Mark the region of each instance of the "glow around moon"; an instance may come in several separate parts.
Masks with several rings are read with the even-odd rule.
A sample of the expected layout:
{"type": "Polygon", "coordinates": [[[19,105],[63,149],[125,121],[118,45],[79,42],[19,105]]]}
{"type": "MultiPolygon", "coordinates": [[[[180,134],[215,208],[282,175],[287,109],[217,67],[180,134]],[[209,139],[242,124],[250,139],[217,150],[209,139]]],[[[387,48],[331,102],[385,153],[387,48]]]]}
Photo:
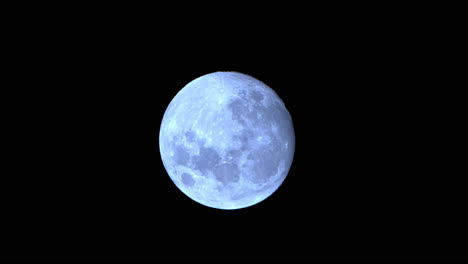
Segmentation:
{"type": "Polygon", "coordinates": [[[291,117],[282,101],[274,91],[262,82],[250,76],[235,72],[215,72],[198,78],[188,84],[176,95],[167,108],[162,121],[159,137],[160,154],[164,165],[171,179],[182,192],[195,201],[206,206],[221,209],[239,209],[259,203],[275,192],[285,179],[292,163],[295,146],[295,136],[291,117]]]}

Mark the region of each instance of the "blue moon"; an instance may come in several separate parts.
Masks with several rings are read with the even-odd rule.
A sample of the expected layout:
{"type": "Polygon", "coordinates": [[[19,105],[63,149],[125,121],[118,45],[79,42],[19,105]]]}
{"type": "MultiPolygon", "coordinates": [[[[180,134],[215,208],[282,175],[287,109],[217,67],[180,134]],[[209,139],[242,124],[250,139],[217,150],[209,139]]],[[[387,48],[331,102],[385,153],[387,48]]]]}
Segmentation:
{"type": "Polygon", "coordinates": [[[254,205],[266,199],[278,189],[284,181],[292,164],[295,148],[295,135],[291,115],[278,95],[267,85],[251,76],[236,72],[214,72],[200,77],[192,81],[179,91],[167,107],[161,123],[159,135],[159,147],[162,161],[169,176],[180,191],[193,200],[205,206],[220,209],[239,209],[254,205]]]}

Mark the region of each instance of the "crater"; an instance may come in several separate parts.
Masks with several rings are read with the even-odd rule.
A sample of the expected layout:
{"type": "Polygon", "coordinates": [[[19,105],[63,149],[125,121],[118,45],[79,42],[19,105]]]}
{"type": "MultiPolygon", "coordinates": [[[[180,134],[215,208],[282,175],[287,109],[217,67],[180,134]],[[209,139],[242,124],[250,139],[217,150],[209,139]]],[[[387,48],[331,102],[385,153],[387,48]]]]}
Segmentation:
{"type": "Polygon", "coordinates": [[[191,175],[187,173],[184,173],[181,175],[182,183],[185,185],[190,187],[194,185],[195,181],[191,175]]]}
{"type": "Polygon", "coordinates": [[[239,181],[240,177],[239,176],[239,170],[237,166],[237,165],[230,163],[226,163],[218,165],[214,171],[214,176],[215,174],[216,179],[224,184],[233,183],[239,181]]]}

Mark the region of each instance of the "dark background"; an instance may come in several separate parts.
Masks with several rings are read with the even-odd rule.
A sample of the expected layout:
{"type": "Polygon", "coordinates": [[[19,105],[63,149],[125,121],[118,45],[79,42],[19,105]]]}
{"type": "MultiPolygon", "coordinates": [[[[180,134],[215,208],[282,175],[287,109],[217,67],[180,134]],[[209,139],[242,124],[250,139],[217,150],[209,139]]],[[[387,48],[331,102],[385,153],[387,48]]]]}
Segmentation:
{"type": "Polygon", "coordinates": [[[451,148],[456,146],[458,104],[444,90],[442,73],[432,71],[440,58],[434,51],[434,31],[438,30],[438,21],[414,16],[422,9],[386,13],[385,8],[375,7],[374,12],[362,11],[361,7],[322,7],[300,12],[300,7],[276,12],[261,8],[229,16],[189,12],[193,17],[177,10],[166,16],[164,9],[140,7],[106,6],[93,8],[59,7],[61,12],[39,13],[32,7],[25,19],[8,20],[15,28],[10,39],[11,70],[14,81],[10,83],[12,106],[5,109],[7,121],[12,121],[12,136],[5,139],[13,146],[4,162],[12,167],[4,174],[2,219],[6,220],[1,257],[14,259],[63,258],[115,259],[266,258],[352,259],[437,258],[459,259],[466,254],[466,219],[463,215],[465,194],[462,190],[462,174],[455,166],[462,158],[451,148]],[[195,78],[215,71],[236,71],[248,74],[266,83],[282,98],[293,119],[296,136],[295,157],[288,176],[281,187],[265,201],[246,209],[229,211],[208,208],[193,201],[178,190],[165,171],[159,154],[158,135],[164,111],[177,92],[195,78]]]}

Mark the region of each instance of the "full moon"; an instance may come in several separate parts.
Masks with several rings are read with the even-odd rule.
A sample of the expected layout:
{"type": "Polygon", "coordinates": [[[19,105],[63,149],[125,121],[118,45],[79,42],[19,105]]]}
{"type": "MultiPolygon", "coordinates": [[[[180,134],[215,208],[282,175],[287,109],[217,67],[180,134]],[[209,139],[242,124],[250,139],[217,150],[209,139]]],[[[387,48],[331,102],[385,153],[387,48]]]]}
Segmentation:
{"type": "Polygon", "coordinates": [[[285,179],[292,164],[295,147],[295,137],[292,119],[283,102],[273,90],[262,82],[248,75],[235,72],[214,72],[200,77],[187,84],[172,100],[166,110],[160,128],[159,141],[160,153],[165,169],[174,183],[182,192],[193,200],[206,206],[219,209],[239,209],[254,205],[262,201],[275,192],[285,179]]]}

